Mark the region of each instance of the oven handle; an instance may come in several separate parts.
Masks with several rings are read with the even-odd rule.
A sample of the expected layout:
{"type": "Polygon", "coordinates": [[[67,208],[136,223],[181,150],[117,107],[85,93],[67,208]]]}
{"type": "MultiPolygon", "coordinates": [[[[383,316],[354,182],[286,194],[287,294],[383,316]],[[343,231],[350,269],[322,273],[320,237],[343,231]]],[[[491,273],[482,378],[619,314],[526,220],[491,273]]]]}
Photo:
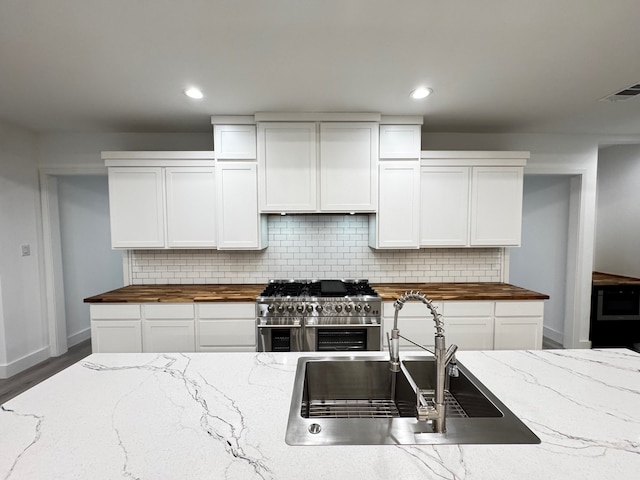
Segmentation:
{"type": "Polygon", "coordinates": [[[262,329],[267,329],[274,328],[281,329],[302,328],[302,325],[257,325],[257,328],[262,329]]]}
{"type": "Polygon", "coordinates": [[[312,325],[305,325],[305,328],[310,329],[318,329],[331,328],[335,329],[366,328],[378,328],[382,326],[379,322],[375,324],[334,324],[312,325]]]}

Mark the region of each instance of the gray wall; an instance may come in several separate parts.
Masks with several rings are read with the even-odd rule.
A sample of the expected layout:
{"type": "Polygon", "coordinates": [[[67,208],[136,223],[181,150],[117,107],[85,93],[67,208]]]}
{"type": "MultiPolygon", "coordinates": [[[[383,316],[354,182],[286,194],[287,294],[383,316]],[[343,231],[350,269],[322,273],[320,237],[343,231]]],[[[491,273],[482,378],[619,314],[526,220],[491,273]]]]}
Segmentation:
{"type": "Polygon", "coordinates": [[[551,298],[545,302],[544,321],[544,335],[559,343],[563,343],[566,287],[567,249],[569,217],[570,175],[525,175],[524,182],[523,217],[522,241],[521,248],[510,248],[510,283],[548,294],[551,298]]]}
{"type": "Polygon", "coordinates": [[[58,176],[58,197],[59,209],[67,335],[69,347],[85,339],[90,337],[89,305],[82,302],[84,298],[123,286],[122,253],[111,249],[110,240],[107,176],[58,176]]]}
{"type": "Polygon", "coordinates": [[[618,145],[599,150],[598,171],[598,189],[595,256],[595,270],[604,272],[636,277],[640,277],[640,145],[618,145]]]}

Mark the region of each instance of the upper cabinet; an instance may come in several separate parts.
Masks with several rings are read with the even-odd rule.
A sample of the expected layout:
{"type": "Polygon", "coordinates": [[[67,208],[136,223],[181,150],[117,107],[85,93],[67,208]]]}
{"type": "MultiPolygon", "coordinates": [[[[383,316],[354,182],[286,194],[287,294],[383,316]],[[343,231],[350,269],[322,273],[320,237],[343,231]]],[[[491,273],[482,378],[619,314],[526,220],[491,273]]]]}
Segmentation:
{"type": "Polygon", "coordinates": [[[373,122],[359,122],[355,123],[320,123],[320,210],[326,212],[375,212],[377,207],[378,124],[373,122]]]}
{"type": "Polygon", "coordinates": [[[214,161],[212,152],[103,152],[102,156],[108,168],[110,219],[112,248],[144,249],[149,248],[203,248],[216,246],[216,225],[214,161]]]}
{"type": "Polygon", "coordinates": [[[317,134],[317,124],[312,122],[296,122],[290,123],[269,122],[258,125],[258,146],[260,194],[260,208],[262,212],[278,213],[283,212],[315,212],[317,208],[317,167],[318,163],[317,134]]]}
{"type": "Polygon", "coordinates": [[[523,185],[524,168],[529,152],[478,152],[424,151],[422,155],[421,179],[420,242],[421,247],[438,247],[455,246],[466,247],[519,246],[521,237],[523,185]]]}
{"type": "Polygon", "coordinates": [[[313,115],[255,115],[261,120],[258,124],[258,153],[260,210],[264,213],[319,213],[376,212],[377,204],[378,122],[361,122],[333,121],[297,121],[307,119],[313,119],[313,115]],[[296,121],[275,121],[280,118],[292,119],[296,121]]]}
{"type": "Polygon", "coordinates": [[[380,149],[379,154],[381,160],[390,159],[419,159],[420,155],[421,137],[421,128],[422,118],[420,117],[417,124],[384,124],[380,125],[380,149]]]}
{"type": "Polygon", "coordinates": [[[257,151],[256,144],[256,127],[252,117],[244,116],[212,116],[211,121],[213,125],[214,141],[214,149],[217,160],[256,160],[257,151]]]}

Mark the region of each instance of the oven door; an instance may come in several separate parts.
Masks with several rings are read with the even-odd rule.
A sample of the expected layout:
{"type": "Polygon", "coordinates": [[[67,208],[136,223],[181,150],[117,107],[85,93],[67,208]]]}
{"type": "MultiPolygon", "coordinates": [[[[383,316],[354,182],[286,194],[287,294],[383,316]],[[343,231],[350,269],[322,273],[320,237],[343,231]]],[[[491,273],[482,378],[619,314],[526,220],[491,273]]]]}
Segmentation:
{"type": "Polygon", "coordinates": [[[363,323],[340,323],[335,321],[320,324],[313,322],[309,322],[305,325],[304,334],[304,347],[306,351],[322,352],[323,351],[380,351],[381,347],[381,327],[379,324],[363,323]]]}
{"type": "Polygon", "coordinates": [[[640,321],[640,287],[636,286],[617,286],[613,287],[604,287],[597,290],[597,321],[608,321],[619,320],[640,321]]]}
{"type": "Polygon", "coordinates": [[[287,322],[271,322],[268,324],[260,324],[260,320],[258,320],[257,331],[257,352],[299,352],[303,351],[302,327],[301,323],[295,324],[287,324],[287,322]]]}

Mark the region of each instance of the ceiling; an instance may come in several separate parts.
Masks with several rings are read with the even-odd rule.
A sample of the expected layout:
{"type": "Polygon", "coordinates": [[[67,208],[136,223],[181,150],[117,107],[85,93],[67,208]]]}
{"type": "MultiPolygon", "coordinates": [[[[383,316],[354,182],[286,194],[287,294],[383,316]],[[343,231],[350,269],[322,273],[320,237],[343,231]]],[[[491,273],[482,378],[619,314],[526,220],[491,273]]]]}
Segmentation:
{"type": "Polygon", "coordinates": [[[129,132],[210,132],[210,114],[252,114],[257,111],[375,112],[425,116],[424,132],[541,132],[640,135],[640,96],[616,103],[599,99],[640,82],[640,3],[636,0],[397,0],[0,0],[0,120],[38,132],[124,131],[129,132]],[[433,94],[422,102],[409,99],[409,92],[420,84],[433,88],[433,94]],[[206,98],[194,102],[181,93],[191,84],[202,88],[206,98]]]}

